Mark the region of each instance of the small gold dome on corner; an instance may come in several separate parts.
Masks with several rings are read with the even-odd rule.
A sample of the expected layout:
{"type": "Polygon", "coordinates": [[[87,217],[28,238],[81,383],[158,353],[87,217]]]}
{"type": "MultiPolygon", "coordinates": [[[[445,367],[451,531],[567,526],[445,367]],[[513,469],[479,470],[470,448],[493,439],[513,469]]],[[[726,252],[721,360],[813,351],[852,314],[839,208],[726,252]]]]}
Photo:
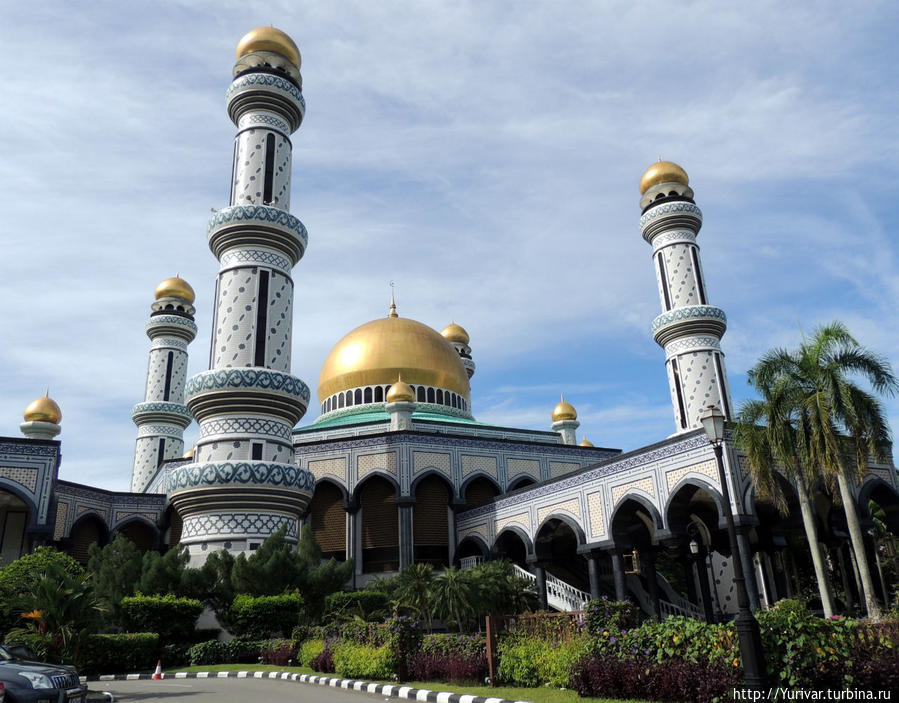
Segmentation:
{"type": "Polygon", "coordinates": [[[560,402],[555,407],[552,413],[552,420],[555,422],[566,420],[577,420],[577,413],[574,407],[569,402],[565,401],[564,396],[562,396],[560,402]]]}
{"type": "Polygon", "coordinates": [[[415,402],[415,394],[411,386],[403,381],[401,375],[399,375],[397,381],[391,386],[386,395],[385,399],[387,403],[402,402],[415,402]]]}
{"type": "Polygon", "coordinates": [[[591,442],[585,436],[579,444],[579,446],[586,447],[594,447],[595,445],[591,442]]]}
{"type": "Polygon", "coordinates": [[[247,33],[237,45],[236,56],[238,60],[248,54],[258,51],[269,51],[280,54],[289,60],[299,69],[301,65],[301,55],[296,43],[284,32],[271,26],[255,28],[247,33]]]}
{"type": "Polygon", "coordinates": [[[163,281],[155,288],[155,299],[158,300],[165,297],[171,297],[182,298],[192,305],[195,300],[195,293],[192,287],[184,280],[177,276],[163,281]]]}
{"type": "Polygon", "coordinates": [[[640,191],[641,195],[645,194],[650,188],[661,183],[672,182],[680,183],[684,185],[689,185],[689,179],[687,173],[678,165],[669,161],[664,161],[660,160],[653,164],[646,170],[641,179],[640,184],[640,191]]]}
{"type": "Polygon", "coordinates": [[[48,394],[35,400],[25,408],[23,418],[28,422],[47,422],[55,424],[59,424],[62,418],[61,410],[58,405],[48,394]]]}
{"type": "Polygon", "coordinates": [[[196,446],[193,446],[182,454],[182,459],[193,459],[195,455],[196,451],[196,446]]]}
{"type": "Polygon", "coordinates": [[[453,322],[442,330],[441,334],[447,341],[465,344],[469,344],[470,338],[466,330],[462,327],[454,322],[453,322]]]}

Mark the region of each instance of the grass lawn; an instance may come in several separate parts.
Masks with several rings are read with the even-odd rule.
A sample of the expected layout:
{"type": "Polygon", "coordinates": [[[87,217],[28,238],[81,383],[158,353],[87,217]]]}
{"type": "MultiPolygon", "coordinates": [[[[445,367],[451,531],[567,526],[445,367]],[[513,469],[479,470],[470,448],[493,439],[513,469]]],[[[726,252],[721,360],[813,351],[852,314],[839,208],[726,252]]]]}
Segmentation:
{"type": "MultiPolygon", "coordinates": [[[[434,691],[449,691],[461,694],[469,694],[485,697],[498,697],[513,701],[529,701],[533,703],[625,703],[614,699],[592,698],[581,698],[574,691],[556,689],[548,687],[530,688],[506,687],[502,686],[494,687],[480,685],[450,684],[435,681],[423,682],[402,682],[403,686],[434,691]]],[[[226,671],[285,671],[315,675],[334,676],[336,674],[322,674],[307,667],[281,667],[273,665],[249,664],[226,664],[222,665],[190,666],[165,670],[166,673],[207,671],[211,672],[226,671]]],[[[626,703],[647,703],[638,701],[627,701],[626,703]]],[[[397,683],[393,681],[383,681],[382,683],[397,683]]]]}

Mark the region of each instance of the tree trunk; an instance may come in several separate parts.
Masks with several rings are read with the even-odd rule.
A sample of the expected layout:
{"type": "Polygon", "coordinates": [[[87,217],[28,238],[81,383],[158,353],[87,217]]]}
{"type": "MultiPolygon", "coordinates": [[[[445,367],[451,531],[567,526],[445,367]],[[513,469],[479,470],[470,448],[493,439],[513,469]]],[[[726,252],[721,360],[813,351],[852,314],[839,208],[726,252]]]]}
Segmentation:
{"type": "Polygon", "coordinates": [[[809,544],[819,592],[825,617],[831,617],[834,613],[830,584],[818,537],[817,528],[812,510],[811,499],[805,484],[805,478],[796,470],[795,477],[796,489],[807,540],[809,544]]]}
{"type": "Polygon", "coordinates": [[[880,619],[881,613],[876,597],[872,579],[865,551],[864,541],[852,492],[845,472],[842,467],[838,467],[837,476],[841,497],[849,531],[852,545],[864,592],[864,598],[868,617],[875,621],[880,619]]]}

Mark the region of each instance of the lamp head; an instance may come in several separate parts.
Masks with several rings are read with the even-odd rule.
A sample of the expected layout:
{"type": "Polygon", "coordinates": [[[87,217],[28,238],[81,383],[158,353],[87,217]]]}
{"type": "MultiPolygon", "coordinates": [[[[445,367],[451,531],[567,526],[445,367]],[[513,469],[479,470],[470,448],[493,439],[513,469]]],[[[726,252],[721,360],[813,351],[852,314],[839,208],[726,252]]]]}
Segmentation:
{"type": "Polygon", "coordinates": [[[700,420],[708,438],[710,443],[714,444],[718,444],[724,440],[724,431],[725,415],[715,406],[709,405],[705,413],[701,415],[700,420]]]}

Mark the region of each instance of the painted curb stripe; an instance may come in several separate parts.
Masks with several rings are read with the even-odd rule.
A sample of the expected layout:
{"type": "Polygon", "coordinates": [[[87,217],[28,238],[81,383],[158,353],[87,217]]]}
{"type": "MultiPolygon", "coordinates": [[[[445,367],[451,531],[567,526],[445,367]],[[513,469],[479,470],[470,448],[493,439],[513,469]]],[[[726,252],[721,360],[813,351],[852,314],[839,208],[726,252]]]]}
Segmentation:
{"type": "MultiPolygon", "coordinates": [[[[178,679],[237,678],[244,679],[249,678],[290,680],[297,682],[376,694],[425,703],[530,703],[526,701],[511,701],[495,697],[484,698],[470,694],[457,694],[446,691],[437,692],[427,689],[420,689],[392,684],[380,684],[363,681],[324,676],[274,671],[269,672],[259,671],[252,672],[244,671],[221,671],[179,672],[162,676],[178,679]]],[[[80,683],[114,681],[152,680],[152,673],[88,676],[79,676],[80,683]]]]}

